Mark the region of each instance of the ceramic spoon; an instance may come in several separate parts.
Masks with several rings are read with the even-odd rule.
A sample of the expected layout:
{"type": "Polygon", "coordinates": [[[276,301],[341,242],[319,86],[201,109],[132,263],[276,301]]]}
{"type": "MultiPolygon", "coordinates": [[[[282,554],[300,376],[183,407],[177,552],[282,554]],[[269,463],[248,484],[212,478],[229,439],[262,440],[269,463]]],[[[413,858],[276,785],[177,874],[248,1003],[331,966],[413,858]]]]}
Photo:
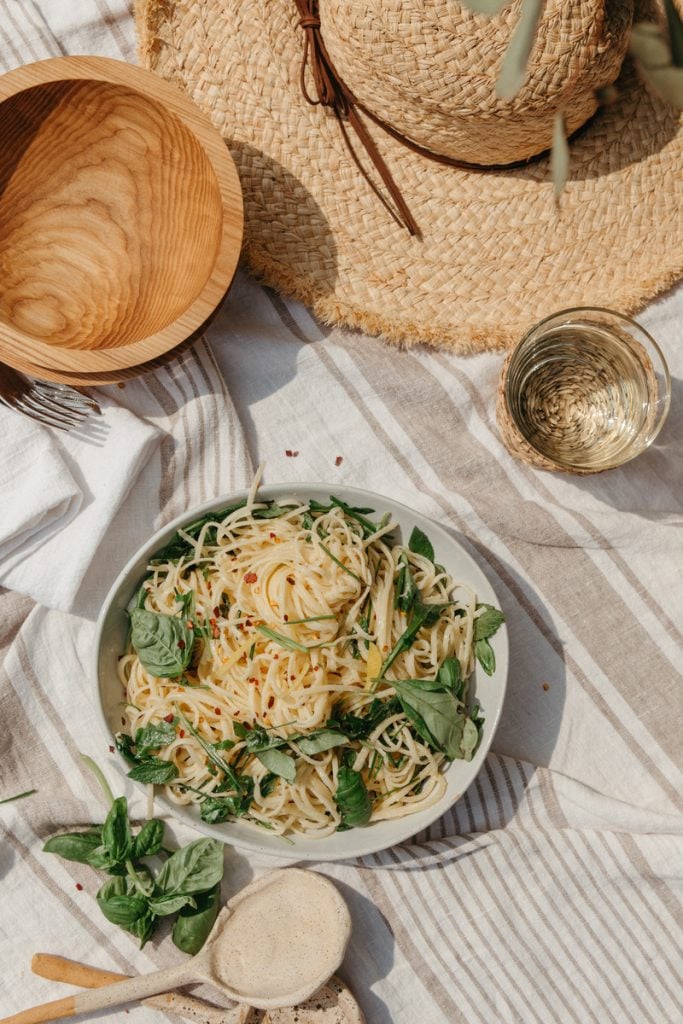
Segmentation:
{"type": "Polygon", "coordinates": [[[140,999],[181,986],[203,982],[212,984],[227,997],[239,1002],[266,1009],[295,1005],[302,1002],[327,981],[341,963],[350,935],[350,918],[345,902],[332,883],[314,872],[291,868],[268,873],[237,894],[220,913],[211,936],[200,953],[180,965],[32,1008],[1,1020],[0,1024],[40,1024],[140,999]]]}
{"type": "MultiPolygon", "coordinates": [[[[144,1005],[206,1024],[245,1024],[251,1012],[249,1007],[243,1004],[228,1008],[218,1008],[192,996],[182,993],[171,992],[150,997],[142,1001],[144,1005]]],[[[67,983],[84,988],[98,988],[117,981],[126,980],[129,976],[80,963],[60,956],[44,953],[38,953],[33,956],[31,963],[32,972],[49,980],[67,983]]]]}

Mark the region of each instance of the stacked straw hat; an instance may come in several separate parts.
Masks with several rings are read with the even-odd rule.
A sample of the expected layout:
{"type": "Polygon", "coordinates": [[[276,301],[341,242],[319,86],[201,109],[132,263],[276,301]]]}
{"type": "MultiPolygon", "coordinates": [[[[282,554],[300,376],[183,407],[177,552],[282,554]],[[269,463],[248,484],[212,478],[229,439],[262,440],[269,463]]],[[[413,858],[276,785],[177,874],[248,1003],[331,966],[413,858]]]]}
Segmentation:
{"type": "MultiPolygon", "coordinates": [[[[511,0],[493,18],[475,13],[461,0],[221,0],[137,0],[142,62],[182,87],[209,114],[225,138],[238,167],[245,198],[245,255],[249,266],[272,286],[307,303],[325,321],[360,328],[402,345],[426,342],[463,352],[510,346],[534,322],[555,309],[576,305],[612,306],[631,313],[683,273],[683,134],[680,114],[646,89],[626,57],[634,0],[545,0],[524,83],[513,99],[500,99],[494,87],[512,34],[519,21],[521,0],[511,0]],[[569,179],[557,203],[546,156],[557,112],[562,112],[571,141],[569,179]],[[598,111],[596,93],[616,82],[616,100],[598,111]]],[[[636,17],[658,15],[652,5],[636,17]]]]}

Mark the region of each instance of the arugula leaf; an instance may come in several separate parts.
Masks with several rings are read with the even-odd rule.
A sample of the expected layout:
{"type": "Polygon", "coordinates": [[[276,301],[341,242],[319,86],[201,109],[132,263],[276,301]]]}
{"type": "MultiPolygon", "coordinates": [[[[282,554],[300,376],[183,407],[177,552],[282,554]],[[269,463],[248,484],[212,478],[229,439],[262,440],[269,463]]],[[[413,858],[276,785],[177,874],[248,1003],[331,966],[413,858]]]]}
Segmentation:
{"type": "Polygon", "coordinates": [[[267,796],[274,790],[278,777],[274,772],[269,772],[260,780],[259,788],[262,798],[267,796]]]}
{"type": "Polygon", "coordinates": [[[127,801],[125,797],[115,799],[108,814],[102,829],[102,844],[109,855],[114,862],[122,862],[130,855],[132,844],[132,836],[128,818],[127,801]]]}
{"type": "Polygon", "coordinates": [[[232,767],[221,757],[210,743],[204,739],[199,732],[195,729],[182,712],[178,711],[179,717],[185,727],[197,741],[205,752],[211,763],[222,772],[227,782],[240,796],[244,796],[244,785],[241,781],[244,777],[239,777],[232,767]]]}
{"type": "Polygon", "coordinates": [[[494,673],[496,664],[494,651],[487,639],[480,639],[475,642],[474,650],[476,657],[487,675],[491,676],[494,673]]]}
{"type": "Polygon", "coordinates": [[[199,952],[210,933],[215,922],[220,906],[220,883],[217,883],[213,888],[204,893],[198,894],[195,898],[195,907],[186,906],[181,911],[173,927],[172,938],[175,945],[184,952],[193,955],[199,952]]]}
{"type": "Polygon", "coordinates": [[[138,764],[138,760],[134,750],[134,740],[129,734],[123,733],[117,733],[115,736],[115,744],[118,751],[128,763],[134,766],[138,764]]]}
{"type": "Polygon", "coordinates": [[[268,771],[272,772],[291,784],[295,782],[296,778],[296,764],[292,757],[278,749],[270,748],[257,753],[256,756],[268,771]]]}
{"type": "Polygon", "coordinates": [[[372,802],[361,774],[352,768],[342,765],[339,769],[337,779],[337,789],[335,795],[335,800],[340,813],[343,824],[348,827],[361,827],[368,824],[372,810],[372,802]]]}
{"type": "Polygon", "coordinates": [[[128,778],[145,784],[164,785],[174,780],[178,775],[178,768],[174,763],[155,757],[150,757],[139,762],[128,774],[128,778]]]}
{"type": "Polygon", "coordinates": [[[375,698],[370,705],[366,715],[360,716],[350,713],[343,713],[339,704],[332,708],[332,715],[327,722],[328,729],[341,732],[350,740],[364,740],[370,735],[380,722],[401,710],[398,698],[383,699],[375,698]]]}
{"type": "MultiPolygon", "coordinates": [[[[309,756],[314,755],[344,744],[348,742],[347,736],[341,731],[330,729],[319,729],[303,737],[296,739],[297,745],[302,752],[309,756]]],[[[290,737],[291,741],[295,737],[290,737]]]]}
{"type": "Polygon", "coordinates": [[[484,612],[475,619],[474,624],[474,637],[475,641],[489,638],[495,634],[499,628],[505,621],[505,617],[499,610],[488,604],[477,604],[477,610],[484,608],[484,612]]]}
{"type": "Polygon", "coordinates": [[[347,566],[338,558],[334,555],[331,551],[318,537],[318,543],[320,547],[328,556],[333,562],[362,586],[363,586],[363,580],[352,570],[347,566]]]}
{"type": "Polygon", "coordinates": [[[411,533],[409,541],[409,550],[414,553],[422,555],[432,562],[434,562],[434,550],[431,542],[424,532],[415,526],[411,533]]]}
{"type": "Polygon", "coordinates": [[[223,845],[215,839],[202,838],[174,852],[164,864],[156,879],[157,890],[164,895],[190,895],[206,891],[220,882],[223,874],[223,845]]]}
{"type": "Polygon", "coordinates": [[[410,565],[405,554],[401,553],[398,560],[400,568],[397,578],[394,599],[394,607],[398,607],[401,611],[408,612],[419,595],[419,591],[414,579],[410,565]]]}
{"type": "Polygon", "coordinates": [[[172,723],[162,720],[155,722],[137,730],[135,737],[136,757],[143,760],[151,750],[155,750],[168,745],[176,739],[176,718],[172,723]]]}
{"type": "Polygon", "coordinates": [[[153,675],[160,678],[174,678],[182,674],[190,663],[194,641],[193,633],[183,619],[174,616],[164,615],[142,609],[134,609],[131,614],[131,642],[144,668],[153,675]]]}
{"type": "Polygon", "coordinates": [[[433,625],[437,620],[443,610],[451,605],[451,602],[425,604],[418,597],[412,607],[407,628],[399,637],[394,647],[385,660],[381,668],[378,679],[382,679],[388,669],[399,655],[410,648],[421,628],[433,625]]]}
{"type": "Polygon", "coordinates": [[[293,639],[278,633],[265,625],[259,624],[255,628],[268,638],[274,641],[284,648],[290,650],[306,653],[311,649],[293,639]]]}
{"type": "Polygon", "coordinates": [[[56,854],[67,860],[82,863],[88,863],[90,855],[101,845],[102,828],[94,828],[83,832],[68,833],[51,837],[43,846],[43,851],[56,854]]]}
{"type": "Polygon", "coordinates": [[[465,718],[461,703],[450,690],[443,690],[438,680],[434,681],[413,679],[391,681],[403,710],[418,734],[430,747],[445,754],[451,760],[461,757],[461,747],[465,718]]]}

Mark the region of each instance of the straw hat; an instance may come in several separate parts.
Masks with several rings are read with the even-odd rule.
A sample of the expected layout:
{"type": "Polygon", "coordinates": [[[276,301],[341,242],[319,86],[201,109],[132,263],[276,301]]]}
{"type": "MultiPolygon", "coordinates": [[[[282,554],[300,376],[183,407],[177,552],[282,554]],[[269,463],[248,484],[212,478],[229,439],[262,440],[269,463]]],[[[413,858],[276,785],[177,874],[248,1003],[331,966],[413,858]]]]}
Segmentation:
{"type": "Polygon", "coordinates": [[[595,91],[617,80],[627,50],[634,0],[546,0],[523,88],[511,101],[497,98],[494,87],[506,48],[520,15],[520,0],[512,0],[494,17],[479,16],[458,0],[327,0],[137,0],[142,62],[182,87],[210,115],[228,143],[239,170],[245,201],[245,254],[248,265],[272,286],[307,303],[324,321],[358,327],[404,346],[422,341],[464,352],[506,347],[546,313],[573,305],[611,306],[630,313],[683,273],[683,135],[680,114],[648,92],[627,61],[618,83],[618,101],[596,113],[595,91]],[[300,78],[305,41],[309,59],[302,81],[311,99],[317,96],[311,61],[318,46],[357,102],[356,115],[389,185],[394,184],[419,233],[411,236],[368,184],[346,142],[343,126],[356,156],[393,211],[397,208],[352,126],[341,124],[330,109],[307,102],[300,78]],[[581,129],[571,144],[570,179],[557,206],[546,156],[520,167],[469,168],[451,161],[504,166],[547,151],[557,110],[563,111],[569,133],[581,129]]]}

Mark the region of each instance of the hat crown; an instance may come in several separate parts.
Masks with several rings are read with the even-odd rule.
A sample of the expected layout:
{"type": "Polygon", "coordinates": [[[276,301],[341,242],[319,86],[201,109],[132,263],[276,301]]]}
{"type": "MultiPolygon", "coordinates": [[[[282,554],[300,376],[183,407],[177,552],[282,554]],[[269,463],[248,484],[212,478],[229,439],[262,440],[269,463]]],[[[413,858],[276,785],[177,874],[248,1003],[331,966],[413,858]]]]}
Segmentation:
{"type": "Polygon", "coordinates": [[[532,48],[524,84],[512,99],[501,99],[494,90],[507,47],[520,19],[521,0],[512,0],[494,17],[475,14],[460,0],[364,0],[324,0],[320,4],[321,27],[326,48],[341,78],[365,107],[413,141],[440,155],[479,164],[505,164],[530,157],[550,147],[556,111],[563,111],[568,132],[576,131],[597,108],[596,90],[616,80],[628,46],[628,31],[633,18],[634,0],[546,0],[532,48]]]}

